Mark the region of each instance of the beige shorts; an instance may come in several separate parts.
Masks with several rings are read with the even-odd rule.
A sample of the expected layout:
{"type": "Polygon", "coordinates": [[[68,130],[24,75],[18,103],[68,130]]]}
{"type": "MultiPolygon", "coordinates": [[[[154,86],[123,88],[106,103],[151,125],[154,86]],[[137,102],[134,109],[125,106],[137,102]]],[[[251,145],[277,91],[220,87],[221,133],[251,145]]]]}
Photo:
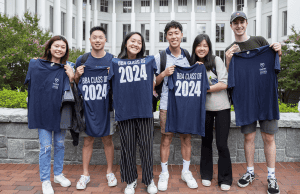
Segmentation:
{"type": "MultiPolygon", "coordinates": [[[[113,135],[115,133],[116,129],[117,128],[115,128],[113,123],[115,122],[115,118],[113,112],[110,112],[110,134],[108,135],[113,135]]],[[[85,131],[83,131],[79,133],[79,137],[88,137],[90,136],[86,134],[85,131]]]]}
{"type": "Polygon", "coordinates": [[[162,110],[161,108],[159,116],[160,120],[161,133],[164,134],[169,135],[174,133],[171,132],[165,132],[166,121],[167,117],[167,110],[162,110]]]}

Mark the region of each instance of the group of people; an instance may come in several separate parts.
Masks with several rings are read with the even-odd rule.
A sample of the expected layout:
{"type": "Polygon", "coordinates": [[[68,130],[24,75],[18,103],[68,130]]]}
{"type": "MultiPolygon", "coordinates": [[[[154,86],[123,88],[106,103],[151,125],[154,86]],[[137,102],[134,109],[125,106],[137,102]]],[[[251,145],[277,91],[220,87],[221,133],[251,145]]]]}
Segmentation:
{"type": "MultiPolygon", "coordinates": [[[[101,27],[93,27],[90,31],[90,42],[93,49],[83,61],[83,55],[78,58],[74,67],[66,64],[69,54],[69,47],[65,38],[61,36],[53,36],[45,47],[45,52],[42,58],[30,61],[29,67],[25,83],[29,83],[28,93],[28,124],[30,129],[38,128],[40,144],[39,165],[43,194],[54,194],[50,180],[52,135],[54,131],[54,182],[68,188],[72,183],[63,175],[64,143],[66,131],[59,129],[61,97],[65,91],[70,90],[70,86],[76,84],[83,100],[86,127],[86,131],[80,133],[84,138],[82,153],[83,172],[76,185],[76,189],[85,189],[91,178],[89,174],[89,164],[92,156],[94,137],[101,137],[107,162],[107,171],[106,176],[109,187],[117,186],[117,179],[112,170],[114,155],[114,145],[112,139],[114,131],[110,124],[110,119],[108,91],[112,90],[115,113],[115,119],[118,123],[120,132],[121,152],[120,165],[121,181],[127,183],[124,194],[134,194],[137,183],[138,174],[136,166],[136,145],[138,143],[142,167],[142,182],[147,186],[147,192],[151,194],[167,190],[169,177],[168,164],[172,139],[175,132],[170,124],[169,115],[175,111],[170,109],[170,91],[174,84],[169,81],[176,71],[178,80],[182,78],[176,70],[180,68],[188,68],[195,65],[204,67],[203,82],[207,82],[207,87],[197,85],[190,89],[189,96],[199,96],[204,94],[204,114],[199,117],[205,129],[201,132],[202,138],[200,169],[202,184],[207,187],[211,186],[213,175],[213,163],[212,146],[214,129],[218,154],[218,184],[221,190],[229,191],[233,181],[231,160],[228,145],[228,140],[230,125],[230,112],[231,104],[227,92],[230,69],[240,64],[233,64],[232,60],[236,53],[256,49],[270,44],[263,37],[247,36],[246,29],[248,24],[246,15],[242,12],[236,12],[231,15],[230,26],[235,36],[235,41],[226,50],[225,64],[220,57],[213,55],[212,44],[208,35],[202,34],[195,37],[191,54],[180,46],[183,35],[182,26],[178,21],[172,21],[166,24],[164,32],[169,45],[163,53],[145,57],[145,42],[143,36],[138,32],[132,32],[127,34],[122,43],[121,50],[117,57],[104,51],[106,40],[106,31],[101,27]],[[161,163],[162,170],[159,176],[157,187],[153,179],[153,124],[152,101],[155,86],[161,85],[160,104],[160,128],[162,136],[160,149],[161,163]]],[[[265,120],[258,119],[264,144],[264,148],[268,169],[268,184],[267,193],[276,194],[280,193],[275,174],[276,149],[274,135],[278,130],[277,119],[265,120]]],[[[241,131],[244,135],[244,146],[247,165],[247,171],[238,181],[238,186],[245,187],[254,181],[254,164],[255,138],[257,121],[241,126],[241,131]]],[[[198,184],[189,168],[191,157],[191,135],[195,133],[186,128],[180,131],[181,151],[183,162],[181,178],[189,188],[197,188],[198,184]]],[[[270,47],[281,57],[281,44],[273,43],[270,47]]],[[[187,94],[185,86],[182,82],[182,93],[177,92],[181,89],[176,89],[175,97],[187,94]]],[[[189,111],[194,114],[192,107],[189,111]]],[[[174,87],[178,87],[177,81],[174,87]]],[[[180,122],[189,122],[184,120],[180,122]]]]}

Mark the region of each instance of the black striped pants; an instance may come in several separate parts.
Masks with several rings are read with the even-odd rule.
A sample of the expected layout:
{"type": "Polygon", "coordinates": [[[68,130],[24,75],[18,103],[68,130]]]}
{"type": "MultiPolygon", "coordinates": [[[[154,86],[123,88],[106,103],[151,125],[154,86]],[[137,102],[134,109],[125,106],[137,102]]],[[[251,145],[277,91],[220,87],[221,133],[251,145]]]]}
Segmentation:
{"type": "Polygon", "coordinates": [[[118,122],[120,129],[121,154],[120,164],[121,178],[122,182],[126,182],[128,184],[132,183],[138,176],[136,165],[136,143],[138,143],[141,162],[142,172],[142,181],[145,185],[149,185],[153,177],[153,118],[137,118],[118,122]]]}

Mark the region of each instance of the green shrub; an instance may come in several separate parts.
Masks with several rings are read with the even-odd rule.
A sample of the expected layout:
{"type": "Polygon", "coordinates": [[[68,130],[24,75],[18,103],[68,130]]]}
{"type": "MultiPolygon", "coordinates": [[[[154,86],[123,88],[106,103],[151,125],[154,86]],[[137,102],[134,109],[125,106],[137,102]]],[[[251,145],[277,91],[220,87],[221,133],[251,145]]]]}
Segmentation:
{"type": "Polygon", "coordinates": [[[4,90],[0,91],[0,107],[11,108],[27,108],[27,104],[26,99],[28,94],[27,91],[23,92],[19,90],[8,90],[4,88],[2,89],[4,90]]]}
{"type": "Polygon", "coordinates": [[[279,101],[279,112],[283,113],[286,112],[297,112],[295,113],[299,112],[298,109],[298,104],[290,104],[280,103],[279,101]]]}

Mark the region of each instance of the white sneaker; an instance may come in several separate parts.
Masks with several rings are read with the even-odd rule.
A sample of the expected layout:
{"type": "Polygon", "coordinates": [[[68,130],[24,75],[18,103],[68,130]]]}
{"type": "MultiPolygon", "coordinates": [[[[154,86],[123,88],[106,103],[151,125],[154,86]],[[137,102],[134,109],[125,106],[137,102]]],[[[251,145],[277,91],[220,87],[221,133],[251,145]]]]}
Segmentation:
{"type": "Polygon", "coordinates": [[[108,181],[108,186],[112,187],[117,185],[117,180],[114,174],[115,173],[109,173],[111,174],[106,174],[106,177],[108,181]]]}
{"type": "Polygon", "coordinates": [[[90,176],[81,175],[81,177],[77,183],[76,185],[76,189],[81,190],[86,188],[87,183],[91,182],[90,181],[90,176]]]}
{"type": "Polygon", "coordinates": [[[71,184],[71,182],[65,177],[63,173],[59,174],[61,175],[55,176],[54,177],[54,181],[55,183],[59,183],[62,187],[69,187],[71,184]]]}
{"type": "Polygon", "coordinates": [[[53,189],[50,181],[48,179],[46,182],[45,180],[42,184],[42,190],[43,194],[54,194],[54,190],[53,189]]]}
{"type": "Polygon", "coordinates": [[[125,189],[124,194],[134,194],[135,193],[135,189],[137,185],[137,180],[136,180],[130,184],[127,184],[127,187],[125,189]]]}
{"type": "Polygon", "coordinates": [[[202,179],[202,185],[207,187],[211,186],[211,181],[202,179]]]}
{"type": "Polygon", "coordinates": [[[230,187],[232,186],[225,184],[221,184],[220,188],[221,186],[221,190],[226,191],[230,190],[230,187]]]}
{"type": "Polygon", "coordinates": [[[169,172],[167,171],[168,172],[161,173],[159,176],[158,186],[158,190],[162,191],[166,191],[168,186],[169,172]]]}
{"type": "Polygon", "coordinates": [[[147,192],[150,194],[155,194],[159,191],[158,190],[153,180],[153,178],[150,184],[150,185],[147,186],[147,192]]]}
{"type": "Polygon", "coordinates": [[[191,188],[198,188],[198,185],[196,181],[193,177],[192,173],[189,171],[184,171],[186,172],[182,172],[181,177],[182,180],[186,182],[188,187],[191,188]]]}

